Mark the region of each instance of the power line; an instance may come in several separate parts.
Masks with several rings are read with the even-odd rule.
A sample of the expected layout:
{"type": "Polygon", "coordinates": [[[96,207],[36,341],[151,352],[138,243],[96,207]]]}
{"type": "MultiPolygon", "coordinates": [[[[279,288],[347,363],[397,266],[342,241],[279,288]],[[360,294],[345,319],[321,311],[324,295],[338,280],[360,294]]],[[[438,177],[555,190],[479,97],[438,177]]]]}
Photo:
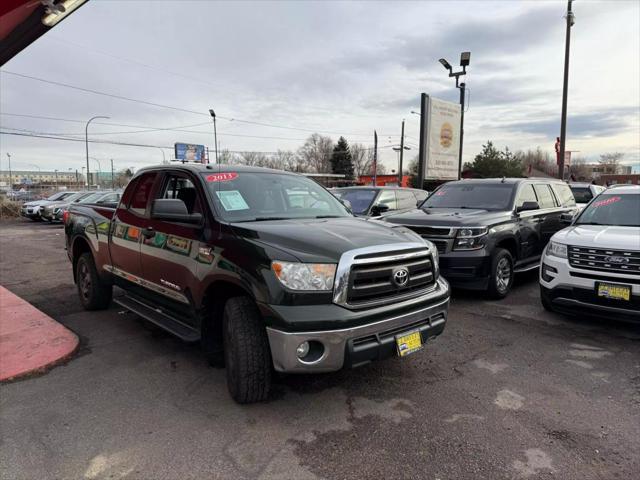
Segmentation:
{"type": "MultiPolygon", "coordinates": [[[[50,139],[55,140],[78,142],[85,142],[85,139],[57,136],[32,132],[25,130],[22,132],[12,132],[0,131],[0,135],[7,135],[34,138],[50,139]]],[[[124,142],[109,140],[88,140],[89,143],[106,144],[122,146],[168,149],[173,150],[174,146],[166,146],[136,143],[124,142]]],[[[273,151],[260,151],[238,150],[225,150],[231,153],[236,153],[240,154],[245,153],[260,153],[268,155],[274,155],[278,153],[273,151]]],[[[378,147],[378,149],[391,148],[396,145],[389,145],[387,146],[378,147]]],[[[365,150],[373,150],[373,147],[362,149],[365,150]]]]}
{"type": "MultiPolygon", "coordinates": [[[[208,113],[161,104],[115,94],[108,93],[55,81],[45,79],[29,75],[3,70],[0,73],[58,86],[93,94],[130,102],[167,109],[209,117],[208,113]]],[[[346,133],[332,132],[306,128],[286,126],[227,117],[219,115],[217,118],[242,123],[273,128],[276,128],[314,133],[321,133],[333,135],[354,136],[370,136],[370,134],[356,133],[346,133]]]]}

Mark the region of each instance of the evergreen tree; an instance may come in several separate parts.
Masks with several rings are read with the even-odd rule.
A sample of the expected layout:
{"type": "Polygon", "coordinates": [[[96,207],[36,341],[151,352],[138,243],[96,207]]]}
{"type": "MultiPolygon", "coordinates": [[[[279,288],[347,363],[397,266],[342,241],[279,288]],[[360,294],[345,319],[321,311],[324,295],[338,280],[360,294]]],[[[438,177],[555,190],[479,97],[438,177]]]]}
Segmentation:
{"type": "Polygon", "coordinates": [[[331,158],[331,163],[332,173],[340,174],[344,174],[347,179],[353,179],[354,169],[352,157],[347,140],[341,136],[334,148],[331,158]]]}
{"type": "Polygon", "coordinates": [[[521,177],[523,174],[523,165],[520,158],[512,153],[507,147],[504,152],[496,149],[490,140],[483,147],[482,152],[476,156],[473,163],[465,165],[470,168],[482,178],[511,177],[521,177]]]}

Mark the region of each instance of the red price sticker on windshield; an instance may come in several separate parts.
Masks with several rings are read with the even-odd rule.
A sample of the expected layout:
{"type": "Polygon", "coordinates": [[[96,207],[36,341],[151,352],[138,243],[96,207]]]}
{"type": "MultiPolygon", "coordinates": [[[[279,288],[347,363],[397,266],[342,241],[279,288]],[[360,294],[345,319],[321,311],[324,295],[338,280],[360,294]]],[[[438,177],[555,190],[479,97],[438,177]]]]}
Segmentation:
{"type": "Polygon", "coordinates": [[[598,201],[593,204],[593,207],[596,208],[602,206],[607,206],[611,204],[615,203],[621,200],[621,197],[617,196],[615,196],[604,200],[598,201]]]}
{"type": "Polygon", "coordinates": [[[208,175],[206,178],[207,182],[222,182],[231,181],[237,178],[238,174],[235,172],[230,172],[226,173],[221,173],[208,175]]]}

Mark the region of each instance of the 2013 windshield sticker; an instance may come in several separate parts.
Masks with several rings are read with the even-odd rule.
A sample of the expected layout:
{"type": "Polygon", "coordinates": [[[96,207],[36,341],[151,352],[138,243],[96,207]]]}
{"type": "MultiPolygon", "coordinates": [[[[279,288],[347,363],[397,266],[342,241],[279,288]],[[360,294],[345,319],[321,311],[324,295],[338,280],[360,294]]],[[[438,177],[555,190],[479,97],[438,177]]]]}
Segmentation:
{"type": "Polygon", "coordinates": [[[237,190],[230,190],[228,191],[217,191],[215,192],[219,199],[224,209],[227,211],[248,210],[250,208],[243,197],[241,193],[237,190]]]}
{"type": "Polygon", "coordinates": [[[595,208],[603,206],[607,206],[611,204],[615,203],[621,200],[621,197],[617,196],[615,196],[604,200],[598,201],[593,204],[594,209],[595,208]]]}
{"type": "Polygon", "coordinates": [[[237,178],[238,177],[238,173],[234,172],[226,172],[224,173],[212,174],[207,176],[206,178],[207,182],[224,182],[231,181],[237,178]]]}

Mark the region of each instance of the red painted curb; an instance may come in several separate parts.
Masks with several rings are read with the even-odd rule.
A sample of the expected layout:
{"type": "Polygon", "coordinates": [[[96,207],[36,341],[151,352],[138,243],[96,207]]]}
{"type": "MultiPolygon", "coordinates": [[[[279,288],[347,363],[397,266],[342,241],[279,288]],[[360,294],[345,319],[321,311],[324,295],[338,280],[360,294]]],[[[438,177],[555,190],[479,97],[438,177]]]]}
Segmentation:
{"type": "Polygon", "coordinates": [[[77,349],[79,342],[78,337],[68,329],[5,288],[0,285],[0,383],[43,372],[69,358],[77,349]]]}

